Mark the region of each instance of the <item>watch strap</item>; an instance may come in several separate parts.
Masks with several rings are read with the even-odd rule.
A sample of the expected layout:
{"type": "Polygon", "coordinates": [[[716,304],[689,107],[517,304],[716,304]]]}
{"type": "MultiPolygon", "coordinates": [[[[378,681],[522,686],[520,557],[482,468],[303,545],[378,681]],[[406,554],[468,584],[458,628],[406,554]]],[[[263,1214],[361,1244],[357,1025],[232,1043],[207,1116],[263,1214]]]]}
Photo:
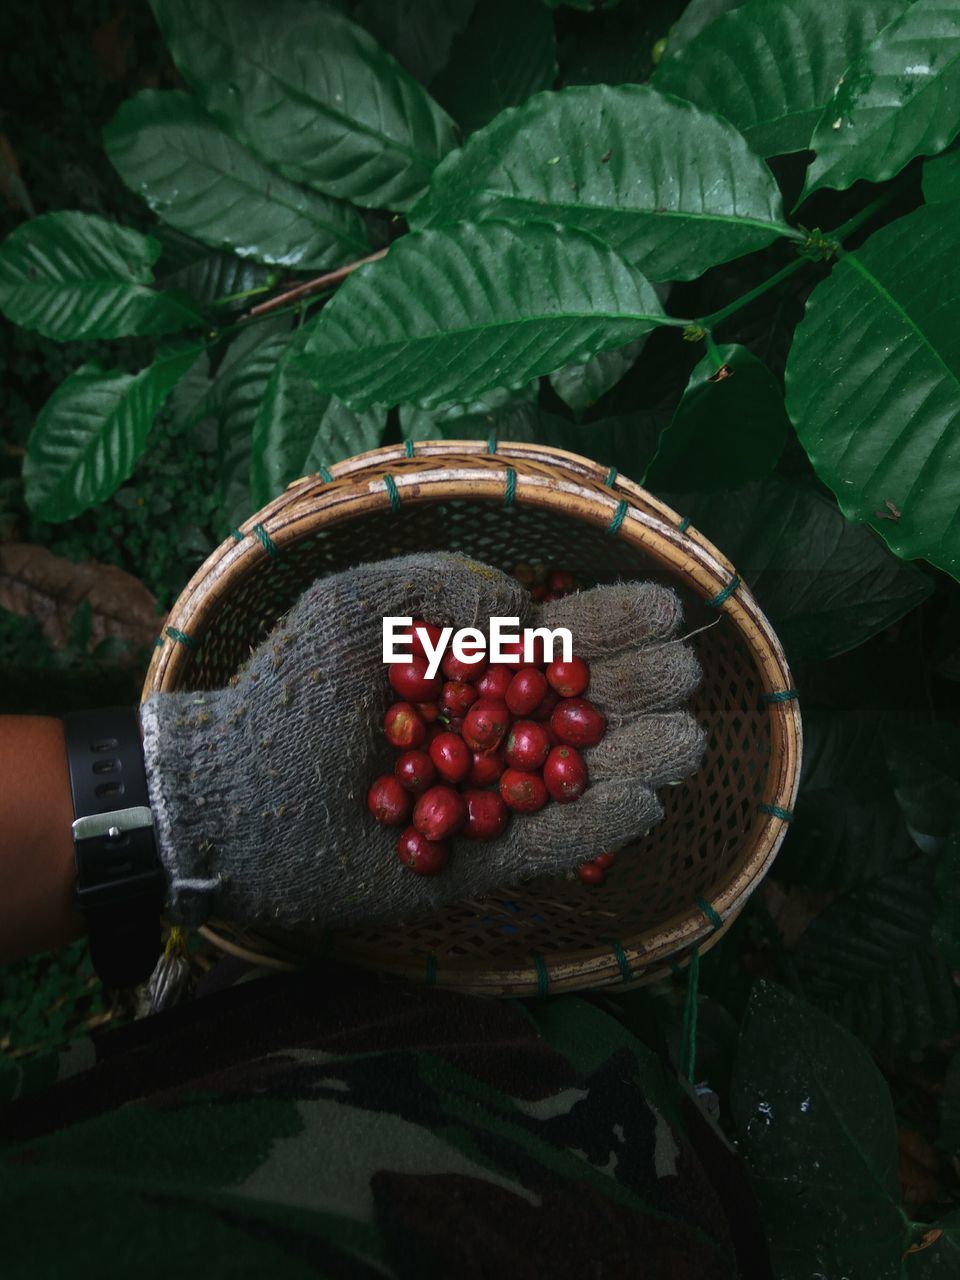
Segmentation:
{"type": "Polygon", "coordinates": [[[137,710],[126,706],[68,712],[63,718],[67,758],[74,813],[73,832],[76,861],[76,901],[86,920],[92,961],[105,986],[132,987],[149,979],[160,953],[160,916],[164,895],[164,878],[153,829],[137,710]]]}

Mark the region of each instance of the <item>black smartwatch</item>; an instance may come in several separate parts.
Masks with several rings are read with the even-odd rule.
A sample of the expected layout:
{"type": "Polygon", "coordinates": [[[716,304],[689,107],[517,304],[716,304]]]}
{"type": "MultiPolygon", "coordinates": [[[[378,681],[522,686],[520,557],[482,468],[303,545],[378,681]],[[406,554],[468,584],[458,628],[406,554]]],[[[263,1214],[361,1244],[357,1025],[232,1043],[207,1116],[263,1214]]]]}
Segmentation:
{"type": "Polygon", "coordinates": [[[74,818],[72,825],[76,862],[76,901],[87,922],[91,959],[105,986],[117,988],[138,986],[149,978],[160,955],[160,915],[164,894],[164,878],[155,840],[137,710],[128,706],[69,712],[63,718],[74,818]]]}

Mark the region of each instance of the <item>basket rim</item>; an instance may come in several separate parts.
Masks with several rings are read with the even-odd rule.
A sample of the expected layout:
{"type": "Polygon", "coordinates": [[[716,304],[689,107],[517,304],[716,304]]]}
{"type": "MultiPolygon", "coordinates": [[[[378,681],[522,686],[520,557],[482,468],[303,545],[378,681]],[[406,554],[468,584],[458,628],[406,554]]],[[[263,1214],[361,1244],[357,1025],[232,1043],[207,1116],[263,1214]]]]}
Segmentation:
{"type": "MultiPolygon", "coordinates": [[[[474,960],[434,965],[429,979],[440,985],[510,995],[615,984],[621,987],[653,979],[665,961],[696,946],[701,949],[738,913],[769,868],[785,836],[799,785],[803,728],[786,658],[772,626],[725,556],[686,521],[641,486],[582,456],[547,446],[505,442],[492,449],[478,441],[432,441],[419,444],[382,446],[295,481],[223,541],[194,573],[172,607],[145,678],[141,701],[155,691],[176,688],[208,620],[235,581],[256,570],[265,556],[277,554],[319,528],[372,512],[412,504],[466,498],[524,503],[561,510],[622,538],[685,579],[686,585],[733,624],[752,655],[763,692],[780,698],[768,701],[772,747],[763,796],[743,840],[747,855],[713,895],[708,912],[694,904],[652,927],[619,939],[619,954],[609,947],[549,955],[513,968],[483,968],[474,960]]],[[[345,934],[334,950],[340,957],[361,965],[424,981],[423,965],[354,943],[345,934]]],[[[217,922],[209,922],[204,935],[223,942],[217,922]]],[[[270,965],[269,952],[259,958],[270,965]]]]}

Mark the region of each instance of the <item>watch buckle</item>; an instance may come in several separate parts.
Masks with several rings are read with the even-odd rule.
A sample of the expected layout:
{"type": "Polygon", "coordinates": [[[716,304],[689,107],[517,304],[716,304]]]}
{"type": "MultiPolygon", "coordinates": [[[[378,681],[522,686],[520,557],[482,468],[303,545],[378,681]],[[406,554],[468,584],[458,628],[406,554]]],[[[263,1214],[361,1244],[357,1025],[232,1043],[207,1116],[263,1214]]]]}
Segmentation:
{"type": "Polygon", "coordinates": [[[113,840],[126,832],[154,826],[153,811],[147,806],[133,806],[126,808],[76,818],[72,823],[73,839],[77,840],[106,837],[113,840]]]}

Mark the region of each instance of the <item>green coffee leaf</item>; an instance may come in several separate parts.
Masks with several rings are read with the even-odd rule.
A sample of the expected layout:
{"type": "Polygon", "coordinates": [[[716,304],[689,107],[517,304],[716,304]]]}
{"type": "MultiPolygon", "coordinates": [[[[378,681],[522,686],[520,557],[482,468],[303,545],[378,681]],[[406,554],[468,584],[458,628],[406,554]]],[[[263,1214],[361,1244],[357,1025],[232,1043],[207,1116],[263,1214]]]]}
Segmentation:
{"type": "Polygon", "coordinates": [[[422,88],[361,28],[323,4],[302,4],[295,0],[275,0],[267,6],[255,0],[209,0],[198,8],[191,0],[150,0],[161,31],[180,71],[216,121],[284,176],[328,194],[370,207],[407,208],[426,186],[434,166],[455,143],[452,122],[422,88]]]}
{"type": "Polygon", "coordinates": [[[923,193],[926,203],[930,204],[960,199],[960,149],[954,148],[942,155],[926,160],[923,166],[923,193]]]}
{"type": "Polygon", "coordinates": [[[821,113],[846,67],[858,58],[880,30],[903,12],[908,0],[792,0],[788,6],[781,0],[748,0],[709,24],[687,45],[661,61],[654,78],[655,87],[691,101],[728,119],[746,138],[755,152],[766,157],[807,149],[821,113]]]}
{"type": "Polygon", "coordinates": [[[862,246],[842,257],[832,272],[812,293],[792,345],[786,372],[787,407],[799,437],[821,479],[835,492],[848,518],[869,523],[901,557],[923,557],[956,576],[960,571],[960,522],[957,518],[956,474],[960,453],[960,226],[950,203],[922,207],[873,234],[862,246]]]}
{"type": "Polygon", "coordinates": [[[427,411],[413,406],[401,406],[400,418],[403,437],[417,442],[437,439],[523,442],[547,445],[593,458],[633,480],[640,478],[652,454],[662,423],[662,414],[646,412],[606,418],[587,424],[576,424],[541,409],[530,401],[516,399],[452,414],[449,410],[427,411]]]}
{"type": "Polygon", "coordinates": [[[355,11],[355,18],[397,61],[417,81],[426,85],[447,65],[454,40],[467,24],[477,4],[477,0],[361,0],[355,11]]]}
{"type": "Polygon", "coordinates": [[[871,710],[825,711],[804,708],[804,746],[799,793],[794,808],[795,816],[776,864],[778,880],[815,889],[848,889],[885,874],[897,864],[916,856],[917,851],[893,792],[893,782],[882,735],[885,715],[871,710]]]}
{"type": "Polygon", "coordinates": [[[687,387],[668,427],[664,431],[644,483],[658,489],[695,489],[703,492],[720,489],[772,473],[786,441],[788,425],[781,386],[764,364],[741,345],[719,346],[715,357],[708,353],[692,371],[687,387]]]}
{"type": "Polygon", "coordinates": [[[537,92],[551,87],[557,74],[556,43],[552,18],[539,0],[483,0],[475,9],[470,23],[454,43],[447,67],[431,86],[431,92],[467,134],[479,129],[508,107],[520,105],[537,92]]]}
{"type": "Polygon", "coordinates": [[[201,252],[188,263],[161,276],[159,281],[163,286],[185,290],[196,302],[208,305],[215,303],[248,310],[258,299],[258,294],[268,292],[268,281],[275,278],[275,274],[261,264],[227,253],[207,249],[200,245],[201,252]]]}
{"type": "Polygon", "coordinates": [[[189,298],[175,292],[165,293],[154,290],[151,267],[160,254],[160,242],[95,215],[72,212],[45,213],[22,224],[0,245],[0,308],[10,321],[59,341],[171,333],[199,323],[202,318],[189,298]]]}
{"type": "Polygon", "coordinates": [[[931,932],[935,906],[934,885],[935,859],[927,856],[896,866],[881,878],[845,892],[810,923],[791,957],[805,996],[881,1052],[899,1054],[922,1048],[933,1040],[950,1036],[957,1026],[956,998],[949,969],[932,945],[931,932]]]}
{"type": "Polygon", "coordinates": [[[922,836],[945,838],[960,827],[960,728],[946,722],[888,729],[884,735],[891,771],[895,780],[895,794],[906,819],[912,830],[922,836]]]}
{"type": "Polygon", "coordinates": [[[415,401],[426,407],[471,400],[496,387],[515,387],[570,362],[584,362],[601,350],[624,345],[664,320],[658,297],[646,278],[595,237],[541,223],[521,225],[492,222],[476,225],[467,223],[401,237],[384,259],[353,272],[321,314],[306,348],[310,374],[322,392],[335,395],[355,409],[415,401]]]}
{"type": "Polygon", "coordinates": [[[944,1080],[941,1110],[941,1121],[940,1142],[945,1150],[953,1154],[960,1154],[960,1051],[953,1055],[948,1066],[944,1080]]]}
{"type": "Polygon", "coordinates": [[[917,606],[933,588],[926,574],[893,558],[869,530],[847,522],[831,500],[810,487],[775,476],[723,493],[676,496],[669,500],[731,559],[740,575],[753,589],[793,661],[827,659],[857,647],[917,606]]]}
{"type": "Polygon", "coordinates": [[[276,363],[264,388],[253,424],[251,458],[251,501],[258,508],[283,491],[290,482],[348,457],[376,448],[381,442],[386,421],[385,411],[375,409],[358,415],[334,398],[318,392],[299,359],[310,331],[306,326],[294,336],[276,363]]]}
{"type": "MultiPolygon", "coordinates": [[[[398,414],[402,438],[418,441],[434,438],[456,438],[457,431],[468,424],[475,425],[478,433],[475,438],[483,438],[484,428],[488,437],[491,431],[500,432],[501,421],[514,409],[530,410],[532,423],[538,421],[539,379],[514,389],[497,387],[469,402],[449,404],[437,409],[427,409],[414,404],[400,404],[398,414]]],[[[503,434],[506,439],[535,439],[532,435],[516,436],[509,431],[503,434]]],[[[526,420],[522,415],[517,415],[515,423],[519,430],[526,420]]]]}
{"type": "Polygon", "coordinates": [[[297,187],[269,168],[219,126],[203,110],[194,97],[182,92],[145,90],[123,104],[103,134],[108,157],[128,187],[141,196],[163,220],[206,244],[236,252],[239,256],[298,269],[324,269],[369,252],[369,241],[359,214],[348,205],[297,187]]]}
{"type": "Polygon", "coordinates": [[[960,836],[954,834],[946,844],[940,855],[936,874],[937,905],[933,927],[933,937],[938,950],[952,969],[960,969],[960,836]]]}
{"type": "Polygon", "coordinates": [[[861,178],[877,182],[893,177],[915,156],[932,155],[943,150],[960,130],[960,10],[942,0],[914,0],[901,16],[880,32],[845,72],[819,120],[810,145],[817,154],[808,172],[802,198],[821,188],[845,189],[861,178]]]}
{"type": "Polygon", "coordinates": [[[670,29],[664,54],[665,58],[674,56],[684,48],[718,17],[738,7],[744,0],[691,0],[677,20],[670,29]]]}
{"type": "Polygon", "coordinates": [[[596,84],[540,94],[520,108],[502,114],[437,169],[428,194],[411,213],[413,224],[433,226],[470,217],[548,220],[594,233],[656,280],[691,279],[713,265],[767,245],[780,235],[800,235],[785,223],[779,191],[769,170],[727,122],[643,86],[610,87],[596,84]]]}
{"type": "Polygon", "coordinates": [[[571,365],[557,371],[549,377],[552,387],[561,400],[571,408],[578,419],[598,400],[624,377],[639,356],[646,339],[640,339],[621,348],[600,353],[585,364],[571,365]]]}
{"type": "Polygon", "coordinates": [[[130,476],[144,448],[154,417],[180,376],[190,368],[202,348],[191,346],[159,354],[151,365],[136,375],[105,371],[94,365],[84,365],[62,383],[43,407],[29,439],[23,469],[23,482],[27,504],[38,519],[57,522],[68,520],[111,495],[130,476]]]}
{"type": "Polygon", "coordinates": [[[888,1088],[867,1050],[849,1033],[819,1011],[772,983],[760,982],[754,988],[742,1027],[730,1099],[743,1153],[760,1203],[777,1280],[808,1280],[815,1274],[859,1280],[898,1280],[905,1221],[901,1213],[894,1112],[888,1088]]]}
{"type": "Polygon", "coordinates": [[[224,358],[207,400],[207,409],[217,422],[217,447],[220,496],[226,520],[235,525],[249,517],[257,507],[251,495],[252,438],[260,404],[279,361],[292,340],[286,324],[282,330],[242,333],[224,358]]]}

